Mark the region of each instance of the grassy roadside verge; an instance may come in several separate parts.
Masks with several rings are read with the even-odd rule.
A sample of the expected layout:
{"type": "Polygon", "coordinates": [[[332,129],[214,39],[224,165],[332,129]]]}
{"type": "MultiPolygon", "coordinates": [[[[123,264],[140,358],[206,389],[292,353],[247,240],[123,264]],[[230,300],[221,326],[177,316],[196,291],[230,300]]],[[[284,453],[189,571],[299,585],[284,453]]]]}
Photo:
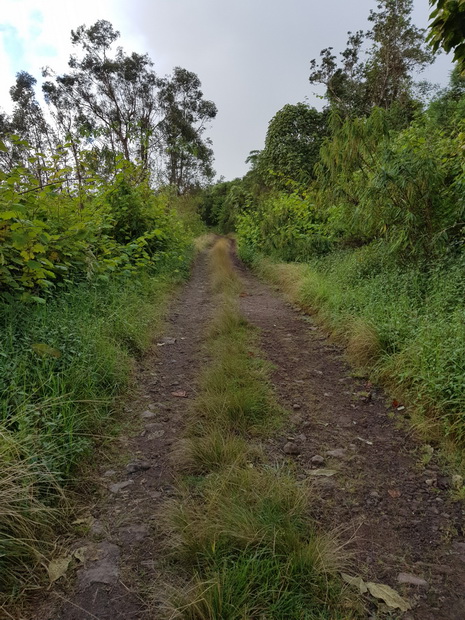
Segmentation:
{"type": "Polygon", "coordinates": [[[72,286],[59,297],[39,306],[3,305],[0,317],[0,559],[0,609],[16,600],[26,590],[38,587],[46,582],[49,561],[55,550],[57,538],[69,528],[71,517],[65,489],[78,483],[80,466],[88,460],[97,441],[113,432],[112,417],[118,407],[118,399],[128,389],[134,361],[147,347],[165,311],[170,292],[186,276],[190,257],[187,253],[183,263],[167,264],[156,276],[140,274],[130,280],[114,280],[98,286],[84,284],[72,286]]]}
{"type": "Polygon", "coordinates": [[[166,520],[176,573],[183,572],[190,585],[177,591],[170,599],[170,617],[197,620],[240,620],[247,618],[346,620],[357,616],[336,575],[345,560],[334,536],[321,534],[307,515],[312,490],[303,482],[297,481],[291,468],[284,464],[269,462],[260,443],[273,434],[285,415],[276,402],[269,382],[267,364],[260,359],[255,330],[240,315],[238,304],[241,283],[231,263],[228,240],[220,239],[211,250],[211,287],[219,309],[208,333],[207,347],[212,361],[201,377],[199,394],[194,404],[187,436],[180,444],[177,456],[178,464],[184,475],[178,486],[178,496],[167,509],[166,520]]]}
{"type": "Polygon", "coordinates": [[[463,447],[465,443],[465,383],[465,328],[463,304],[465,289],[464,263],[460,258],[438,261],[433,264],[400,264],[383,246],[377,245],[332,254],[305,264],[282,264],[253,253],[246,257],[260,276],[279,287],[289,298],[317,317],[337,340],[346,346],[351,361],[366,372],[377,382],[382,383],[398,402],[408,403],[412,422],[430,442],[440,443],[457,465],[463,465],[463,447]]]}

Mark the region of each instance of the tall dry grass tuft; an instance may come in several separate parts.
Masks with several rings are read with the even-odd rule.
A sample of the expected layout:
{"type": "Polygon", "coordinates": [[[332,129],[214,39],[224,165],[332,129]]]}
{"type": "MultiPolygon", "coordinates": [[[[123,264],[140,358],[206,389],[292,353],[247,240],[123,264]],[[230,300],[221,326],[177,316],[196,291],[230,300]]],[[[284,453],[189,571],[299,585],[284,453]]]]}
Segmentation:
{"type": "Polygon", "coordinates": [[[196,253],[202,252],[212,247],[215,242],[216,238],[213,233],[207,233],[201,235],[194,240],[194,249],[196,253]]]}
{"type": "Polygon", "coordinates": [[[289,300],[295,301],[299,296],[303,278],[307,267],[303,264],[291,263],[288,264],[282,263],[277,264],[266,258],[264,258],[257,262],[254,266],[259,275],[280,288],[289,300]]]}
{"type": "Polygon", "coordinates": [[[350,359],[356,366],[363,367],[373,365],[379,357],[382,351],[381,343],[376,329],[361,318],[354,318],[347,323],[347,352],[350,359]]]}
{"type": "Polygon", "coordinates": [[[210,252],[210,262],[211,282],[212,290],[217,293],[228,293],[232,295],[239,293],[241,286],[240,278],[234,269],[231,258],[231,241],[225,238],[220,238],[214,245],[210,252]]]}
{"type": "Polygon", "coordinates": [[[43,579],[48,559],[53,551],[60,520],[67,514],[67,507],[60,488],[46,467],[28,455],[27,450],[14,439],[5,428],[0,428],[0,594],[0,605],[21,594],[24,590],[37,587],[43,579]],[[49,504],[51,496],[55,497],[55,508],[45,503],[45,496],[49,504]]]}

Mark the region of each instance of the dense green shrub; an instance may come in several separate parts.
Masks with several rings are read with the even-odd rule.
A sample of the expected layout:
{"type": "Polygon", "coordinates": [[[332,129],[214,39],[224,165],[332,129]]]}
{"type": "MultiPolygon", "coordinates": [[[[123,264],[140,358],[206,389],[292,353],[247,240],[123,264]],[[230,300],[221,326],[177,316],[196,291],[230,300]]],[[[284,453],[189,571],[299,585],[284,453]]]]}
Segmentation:
{"type": "Polygon", "coordinates": [[[117,172],[113,184],[99,183],[90,188],[85,203],[71,193],[57,191],[54,187],[28,191],[33,180],[18,172],[19,192],[13,175],[2,175],[0,182],[0,215],[0,297],[9,300],[16,298],[43,302],[44,298],[57,293],[74,282],[112,277],[128,277],[141,270],[157,270],[159,263],[174,255],[182,256],[189,242],[188,234],[170,206],[170,193],[154,193],[145,182],[138,183],[130,166],[117,172]]]}
{"type": "Polygon", "coordinates": [[[250,247],[285,261],[304,261],[313,256],[328,252],[332,244],[331,240],[320,214],[316,211],[311,195],[304,198],[296,194],[278,194],[263,201],[256,209],[240,214],[237,218],[237,228],[241,245],[250,247]]]}

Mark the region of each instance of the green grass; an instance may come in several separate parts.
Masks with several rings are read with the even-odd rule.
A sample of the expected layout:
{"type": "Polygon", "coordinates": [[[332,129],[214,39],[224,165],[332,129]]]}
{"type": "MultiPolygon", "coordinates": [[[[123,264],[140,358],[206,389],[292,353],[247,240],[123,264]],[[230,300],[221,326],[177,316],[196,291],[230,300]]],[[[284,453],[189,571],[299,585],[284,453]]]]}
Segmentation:
{"type": "Polygon", "coordinates": [[[242,467],[260,457],[260,451],[251,449],[246,440],[234,434],[230,431],[219,428],[217,423],[211,426],[198,423],[192,435],[181,442],[175,457],[176,464],[182,471],[194,474],[206,474],[237,466],[242,467]]]}
{"type": "Polygon", "coordinates": [[[141,353],[147,346],[157,318],[157,307],[163,309],[163,301],[170,286],[168,280],[148,278],[140,281],[107,285],[101,288],[77,287],[46,306],[29,307],[19,306],[3,308],[1,330],[4,335],[0,344],[0,394],[1,398],[0,419],[5,428],[19,439],[25,438],[36,443],[35,453],[57,477],[64,480],[92,445],[92,434],[111,413],[115,396],[129,384],[133,356],[141,353]]]}
{"type": "Polygon", "coordinates": [[[302,620],[349,620],[357,617],[351,600],[343,604],[344,595],[336,582],[323,578],[321,574],[295,560],[292,556],[280,555],[267,548],[254,551],[249,550],[236,554],[226,554],[211,565],[205,575],[197,574],[184,595],[179,597],[174,618],[183,618],[188,620],[259,620],[267,618],[279,620],[297,619],[302,620]]]}
{"type": "Polygon", "coordinates": [[[37,586],[43,579],[58,536],[66,531],[69,511],[61,489],[79,480],[79,468],[93,452],[96,443],[117,428],[111,419],[118,407],[117,397],[121,396],[130,384],[134,360],[147,348],[165,310],[169,291],[184,275],[178,271],[170,272],[169,265],[157,276],[142,275],[130,281],[117,280],[98,286],[83,284],[73,286],[45,305],[3,304],[0,313],[0,589],[0,605],[17,596],[25,589],[37,586]]]}

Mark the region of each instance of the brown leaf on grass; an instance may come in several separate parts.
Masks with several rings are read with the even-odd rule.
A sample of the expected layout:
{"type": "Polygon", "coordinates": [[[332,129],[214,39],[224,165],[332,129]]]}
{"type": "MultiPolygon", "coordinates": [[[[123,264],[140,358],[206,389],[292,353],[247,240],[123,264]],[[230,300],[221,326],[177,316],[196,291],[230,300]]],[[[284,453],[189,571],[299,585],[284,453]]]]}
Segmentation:
{"type": "Polygon", "coordinates": [[[35,343],[31,345],[31,349],[37,354],[41,357],[52,357],[57,359],[61,357],[61,351],[44,343],[35,343]]]}
{"type": "Polygon", "coordinates": [[[178,390],[180,391],[171,392],[171,395],[175,397],[182,398],[187,398],[187,394],[186,391],[178,390]]]}

